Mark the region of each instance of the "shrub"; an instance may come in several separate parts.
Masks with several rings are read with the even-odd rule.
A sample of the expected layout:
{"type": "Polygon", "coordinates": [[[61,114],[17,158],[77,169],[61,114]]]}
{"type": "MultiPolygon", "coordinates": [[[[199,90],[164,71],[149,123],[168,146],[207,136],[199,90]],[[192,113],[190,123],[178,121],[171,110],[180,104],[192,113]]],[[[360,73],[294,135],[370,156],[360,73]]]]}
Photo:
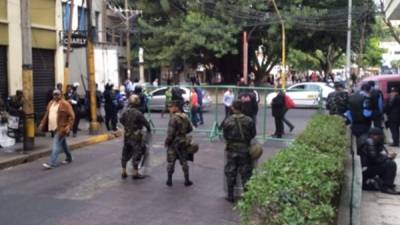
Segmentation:
{"type": "Polygon", "coordinates": [[[291,146],[282,151],[259,167],[247,185],[247,190],[237,206],[241,214],[243,224],[277,225],[290,224],[331,224],[335,218],[335,207],[332,202],[339,192],[344,170],[344,157],[349,143],[346,137],[346,127],[340,118],[329,116],[318,115],[313,117],[306,129],[291,146]]]}

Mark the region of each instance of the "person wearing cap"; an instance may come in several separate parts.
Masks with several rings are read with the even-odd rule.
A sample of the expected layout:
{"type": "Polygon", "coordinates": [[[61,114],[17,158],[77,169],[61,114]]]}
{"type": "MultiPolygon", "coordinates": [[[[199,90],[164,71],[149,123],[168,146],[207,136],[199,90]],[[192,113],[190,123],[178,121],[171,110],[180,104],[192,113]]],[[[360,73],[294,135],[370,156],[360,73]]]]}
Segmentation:
{"type": "Polygon", "coordinates": [[[167,136],[165,142],[165,146],[167,149],[167,174],[168,176],[166,184],[168,186],[172,186],[172,176],[174,172],[175,168],[175,164],[176,160],[179,160],[184,174],[185,181],[184,186],[190,186],[193,184],[189,177],[189,171],[188,160],[189,154],[187,148],[187,144],[189,140],[187,136],[188,133],[192,132],[193,128],[191,123],[187,115],[181,111],[181,102],[172,100],[168,105],[170,113],[170,119],[168,125],[167,136]]]}
{"type": "Polygon", "coordinates": [[[120,120],[121,123],[124,127],[124,145],[121,159],[122,173],[121,175],[124,180],[127,176],[127,170],[126,172],[127,162],[132,158],[132,164],[133,168],[132,179],[141,179],[145,177],[139,173],[139,164],[146,151],[146,147],[144,138],[144,134],[142,132],[144,126],[149,134],[151,132],[151,128],[149,123],[144,116],[144,114],[138,109],[140,106],[140,100],[139,96],[135,95],[131,95],[129,98],[129,105],[127,109],[122,113],[120,120]]]}
{"type": "Polygon", "coordinates": [[[256,128],[255,123],[252,118],[242,113],[243,105],[242,101],[233,101],[232,108],[233,114],[231,115],[222,123],[223,135],[226,142],[226,164],[224,170],[228,191],[226,200],[230,202],[234,202],[234,187],[236,183],[236,179],[239,173],[241,177],[243,188],[252,175],[253,166],[250,151],[250,146],[251,140],[256,136],[256,128]]]}
{"type": "Polygon", "coordinates": [[[65,98],[71,105],[74,111],[75,117],[73,127],[72,129],[73,137],[76,137],[79,125],[80,119],[80,111],[81,109],[80,98],[78,94],[77,90],[79,87],[80,86],[78,82],[76,82],[71,85],[69,85],[69,87],[66,94],[65,93],[65,98]]]}
{"type": "Polygon", "coordinates": [[[396,191],[394,181],[396,176],[397,170],[397,166],[394,160],[397,156],[396,153],[387,151],[384,145],[384,134],[382,129],[378,128],[371,128],[368,133],[368,138],[364,140],[361,144],[359,148],[360,157],[361,161],[363,179],[363,190],[379,190],[384,193],[391,194],[400,194],[396,191]]]}
{"type": "Polygon", "coordinates": [[[388,119],[387,124],[390,129],[392,136],[393,143],[391,144],[392,146],[399,147],[399,137],[400,117],[400,102],[399,89],[395,87],[391,87],[390,97],[385,107],[385,111],[387,115],[388,119]]]}
{"type": "Polygon", "coordinates": [[[329,111],[330,116],[331,115],[335,115],[344,116],[344,114],[347,110],[348,104],[349,95],[347,91],[345,91],[344,86],[343,84],[339,82],[335,82],[334,87],[335,87],[335,91],[329,94],[327,98],[327,103],[326,107],[329,111]]]}
{"type": "Polygon", "coordinates": [[[370,96],[371,100],[372,118],[373,123],[374,127],[378,127],[382,129],[383,129],[383,125],[384,105],[384,99],[382,91],[377,88],[376,89],[375,81],[368,81],[368,85],[372,86],[371,87],[370,96]]]}
{"type": "Polygon", "coordinates": [[[74,112],[70,103],[63,99],[60,90],[57,89],[53,91],[53,100],[48,104],[46,113],[42,119],[38,129],[44,132],[50,131],[55,133],[53,140],[52,152],[48,163],[44,163],[43,165],[46,169],[50,169],[56,166],[57,162],[58,154],[62,151],[66,154],[66,159],[61,163],[67,164],[72,162],[72,156],[68,148],[66,137],[70,132],[72,128],[74,121],[75,116],[74,112]]]}

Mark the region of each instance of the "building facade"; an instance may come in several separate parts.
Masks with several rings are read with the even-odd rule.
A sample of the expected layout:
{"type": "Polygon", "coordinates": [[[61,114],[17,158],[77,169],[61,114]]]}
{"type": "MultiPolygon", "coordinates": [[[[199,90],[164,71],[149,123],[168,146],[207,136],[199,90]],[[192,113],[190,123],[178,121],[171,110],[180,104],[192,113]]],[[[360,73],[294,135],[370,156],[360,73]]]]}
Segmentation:
{"type": "MultiPolygon", "coordinates": [[[[34,105],[36,116],[40,116],[46,106],[46,101],[47,91],[55,87],[55,83],[62,81],[63,77],[63,49],[59,42],[59,38],[58,31],[62,29],[62,15],[61,0],[31,0],[31,18],[32,46],[33,74],[34,105]]],[[[0,0],[0,94],[3,99],[10,95],[14,95],[17,90],[22,89],[22,64],[21,13],[20,0],[0,0]]]]}

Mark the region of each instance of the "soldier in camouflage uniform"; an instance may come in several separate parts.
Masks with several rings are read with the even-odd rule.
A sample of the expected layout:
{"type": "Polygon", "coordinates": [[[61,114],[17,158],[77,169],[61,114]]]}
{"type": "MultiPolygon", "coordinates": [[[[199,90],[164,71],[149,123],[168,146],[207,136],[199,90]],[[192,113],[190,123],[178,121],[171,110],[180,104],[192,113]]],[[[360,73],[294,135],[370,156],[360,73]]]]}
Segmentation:
{"type": "Polygon", "coordinates": [[[329,110],[330,115],[337,115],[344,116],[344,114],[347,110],[348,108],[348,104],[349,94],[344,89],[344,85],[338,82],[336,82],[334,86],[335,86],[335,91],[331,93],[328,95],[326,108],[329,110]]]}
{"type": "Polygon", "coordinates": [[[222,125],[224,137],[226,141],[226,148],[227,162],[225,166],[225,173],[228,190],[227,201],[234,202],[234,187],[236,183],[236,179],[238,172],[240,173],[243,186],[244,186],[250,178],[252,173],[252,160],[249,152],[251,140],[256,136],[256,129],[254,121],[249,117],[245,115],[241,112],[242,108],[242,103],[239,101],[235,101],[232,106],[233,114],[226,119],[222,125]]]}
{"type": "Polygon", "coordinates": [[[165,141],[165,146],[167,149],[167,170],[168,178],[166,184],[168,186],[172,186],[172,176],[174,172],[176,159],[178,159],[182,167],[185,179],[185,186],[190,186],[193,184],[189,177],[189,167],[187,162],[188,156],[187,147],[188,139],[186,135],[192,131],[192,126],[186,114],[182,112],[179,101],[171,101],[169,104],[170,118],[169,122],[168,127],[167,137],[165,141]]]}
{"type": "Polygon", "coordinates": [[[143,179],[145,176],[140,175],[138,169],[139,164],[146,151],[146,147],[145,145],[142,130],[146,126],[147,132],[151,133],[151,128],[149,123],[146,119],[141,111],[139,111],[140,104],[140,100],[139,96],[135,95],[131,95],[129,99],[129,107],[123,113],[120,120],[125,129],[124,141],[124,145],[122,153],[121,163],[122,167],[122,178],[126,178],[127,176],[126,168],[128,160],[132,159],[133,170],[132,179],[143,179]]]}

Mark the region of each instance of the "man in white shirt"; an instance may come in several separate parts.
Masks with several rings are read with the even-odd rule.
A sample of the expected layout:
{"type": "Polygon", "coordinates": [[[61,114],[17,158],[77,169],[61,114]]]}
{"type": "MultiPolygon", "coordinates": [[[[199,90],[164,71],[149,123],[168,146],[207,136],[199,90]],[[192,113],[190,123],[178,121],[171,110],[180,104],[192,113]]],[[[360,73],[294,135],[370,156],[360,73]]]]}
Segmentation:
{"type": "Polygon", "coordinates": [[[233,103],[234,99],[234,95],[231,88],[228,88],[225,92],[223,98],[223,103],[225,107],[225,118],[227,118],[231,113],[231,107],[233,103]]]}

